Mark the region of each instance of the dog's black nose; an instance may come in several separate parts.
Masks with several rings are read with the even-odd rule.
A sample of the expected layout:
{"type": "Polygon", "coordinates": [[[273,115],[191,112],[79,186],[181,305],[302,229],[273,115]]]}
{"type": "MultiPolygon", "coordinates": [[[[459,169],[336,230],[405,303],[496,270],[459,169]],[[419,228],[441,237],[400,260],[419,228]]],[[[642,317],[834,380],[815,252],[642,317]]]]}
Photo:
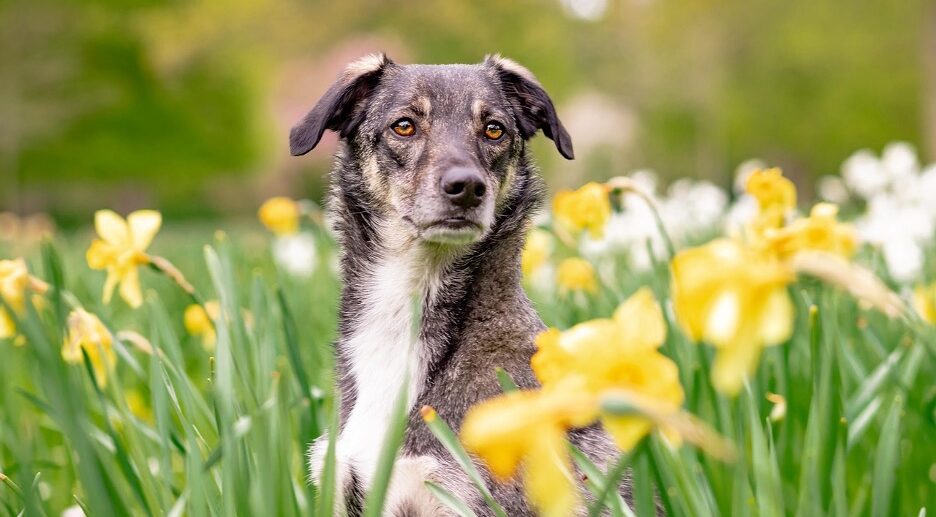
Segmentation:
{"type": "Polygon", "coordinates": [[[463,208],[472,208],[480,205],[486,190],[486,186],[483,178],[479,172],[474,169],[462,167],[458,167],[447,170],[442,176],[441,183],[441,187],[444,193],[450,200],[454,204],[463,208]]]}

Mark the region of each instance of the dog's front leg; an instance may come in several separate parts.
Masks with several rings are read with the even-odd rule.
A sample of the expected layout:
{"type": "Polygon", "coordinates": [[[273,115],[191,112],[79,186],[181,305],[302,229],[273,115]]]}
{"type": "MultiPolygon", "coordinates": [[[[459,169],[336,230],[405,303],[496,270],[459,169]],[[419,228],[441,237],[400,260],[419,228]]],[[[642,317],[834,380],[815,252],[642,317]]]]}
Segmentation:
{"type": "Polygon", "coordinates": [[[435,457],[423,455],[424,456],[401,456],[394,465],[393,472],[385,501],[384,515],[395,517],[428,517],[432,516],[455,517],[457,514],[444,505],[429,490],[426,485],[427,480],[453,493],[457,497],[465,499],[471,497],[471,490],[463,473],[453,465],[446,468],[435,457]]]}
{"type": "MultiPolygon", "coordinates": [[[[342,455],[336,446],[335,455],[335,482],[334,515],[346,515],[350,517],[356,517],[362,514],[364,499],[364,486],[361,473],[357,472],[351,459],[342,455]]],[[[309,450],[309,467],[310,479],[315,486],[321,489],[321,483],[329,441],[327,434],[323,434],[313,442],[309,450]]]]}
{"type": "MultiPolygon", "coordinates": [[[[460,481],[457,470],[446,474],[449,469],[443,469],[435,458],[428,456],[400,457],[394,466],[384,505],[384,515],[391,517],[453,517],[457,515],[442,504],[426,487],[426,481],[434,482],[459,495],[469,493],[453,487],[453,482],[460,481]]],[[[364,502],[368,488],[365,474],[357,471],[351,458],[344,457],[336,447],[335,470],[335,488],[334,515],[360,516],[363,512],[364,502]]],[[[328,446],[328,436],[322,435],[311,445],[309,453],[310,480],[320,488],[328,446]]]]}

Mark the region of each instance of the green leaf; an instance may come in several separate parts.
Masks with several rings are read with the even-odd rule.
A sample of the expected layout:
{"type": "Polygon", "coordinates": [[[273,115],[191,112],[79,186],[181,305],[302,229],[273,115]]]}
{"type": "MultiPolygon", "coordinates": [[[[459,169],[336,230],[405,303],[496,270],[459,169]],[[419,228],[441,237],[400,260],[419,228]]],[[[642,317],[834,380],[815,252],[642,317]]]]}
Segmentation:
{"type": "Polygon", "coordinates": [[[782,488],[775,463],[775,458],[771,456],[765,434],[761,426],[759,414],[750,385],[746,384],[743,404],[751,447],[750,451],[754,482],[754,491],[759,517],[780,517],[785,516],[782,493],[782,488]]]}
{"type": "Polygon", "coordinates": [[[657,512],[653,494],[653,484],[651,480],[653,478],[650,467],[650,460],[646,437],[637,447],[634,454],[633,481],[633,491],[636,514],[642,516],[656,515],[657,512]]]}
{"type": "Polygon", "coordinates": [[[515,382],[507,371],[500,367],[495,367],[495,374],[503,392],[506,393],[516,391],[519,389],[515,382]]]}
{"type": "Polygon", "coordinates": [[[872,504],[871,513],[872,517],[884,517],[893,514],[892,503],[897,477],[897,468],[899,461],[899,445],[903,407],[903,399],[901,395],[896,395],[893,399],[884,422],[875,453],[874,457],[872,487],[872,504]]]}
{"type": "Polygon", "coordinates": [[[336,447],[339,425],[339,405],[337,396],[333,398],[329,419],[329,424],[326,436],[319,439],[328,439],[321,477],[319,481],[317,515],[330,515],[334,512],[336,495],[338,489],[336,481],[336,447]]]}
{"type": "Polygon", "coordinates": [[[425,485],[430,492],[441,502],[447,507],[455,512],[462,517],[477,517],[475,513],[462,501],[449,491],[438,485],[426,480],[425,485]]]}
{"type": "Polygon", "coordinates": [[[408,418],[409,388],[408,383],[403,382],[396,398],[389,427],[385,432],[377,465],[368,495],[365,502],[364,517],[377,517],[383,514],[383,504],[391,479],[394,463],[403,440],[408,418]]]}
{"type": "Polygon", "coordinates": [[[502,507],[497,503],[470,457],[463,447],[455,434],[445,421],[430,408],[424,407],[422,411],[424,420],[432,433],[452,455],[458,464],[469,477],[480,492],[489,508],[499,517],[507,517],[502,507]]]}
{"type": "Polygon", "coordinates": [[[627,456],[621,456],[609,470],[607,476],[577,447],[570,443],[569,447],[572,458],[586,478],[586,486],[596,498],[589,509],[589,516],[599,515],[605,507],[610,509],[614,515],[624,515],[628,517],[632,517],[633,513],[621,496],[618,488],[621,479],[626,473],[627,456]]]}

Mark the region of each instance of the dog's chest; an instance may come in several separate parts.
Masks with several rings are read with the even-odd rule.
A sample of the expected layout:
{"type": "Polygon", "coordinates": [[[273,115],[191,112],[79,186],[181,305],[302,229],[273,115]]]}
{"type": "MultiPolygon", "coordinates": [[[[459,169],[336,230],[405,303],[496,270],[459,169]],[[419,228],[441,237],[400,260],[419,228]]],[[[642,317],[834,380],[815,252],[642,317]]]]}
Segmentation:
{"type": "Polygon", "coordinates": [[[426,364],[419,340],[423,304],[432,297],[436,287],[435,274],[413,253],[403,253],[383,258],[374,269],[374,273],[363,286],[361,309],[354,323],[352,332],[342,341],[341,346],[350,366],[348,371],[356,391],[353,405],[338,440],[337,453],[353,465],[358,475],[368,484],[374,472],[386,429],[389,425],[396,399],[405,385],[407,411],[411,408],[426,377],[426,364]]]}

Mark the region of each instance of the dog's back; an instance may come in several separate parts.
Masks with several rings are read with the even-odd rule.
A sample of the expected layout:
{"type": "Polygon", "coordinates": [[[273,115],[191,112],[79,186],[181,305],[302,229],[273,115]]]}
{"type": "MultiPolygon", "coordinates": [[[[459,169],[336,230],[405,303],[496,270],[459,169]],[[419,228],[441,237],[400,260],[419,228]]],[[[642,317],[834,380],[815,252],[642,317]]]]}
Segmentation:
{"type": "MultiPolygon", "coordinates": [[[[554,141],[561,154],[572,159],[572,145],[546,92],[525,68],[495,55],[479,65],[399,66],[383,56],[370,56],[352,64],[290,135],[293,155],[311,151],[327,128],[339,132],[343,139],[331,180],[329,217],[340,239],[343,282],[336,361],[341,400],[341,423],[336,445],[342,502],[352,515],[358,513],[372,477],[397,394],[404,391],[411,414],[400,459],[395,465],[386,505],[390,515],[444,515],[448,513],[423,486],[430,479],[466,501],[479,516],[489,513],[478,492],[422,422],[418,408],[429,404],[457,430],[470,406],[501,393],[494,367],[503,367],[522,388],[537,385],[529,364],[536,334],[544,328],[520,285],[520,254],[531,217],[543,199],[543,186],[529,160],[525,142],[540,130],[554,141]]],[[[573,440],[603,465],[614,451],[603,433],[590,428],[574,434],[573,440]]],[[[492,491],[511,516],[532,514],[518,484],[491,484],[492,491]]],[[[320,438],[312,448],[312,472],[316,478],[329,437],[320,438]]]]}

